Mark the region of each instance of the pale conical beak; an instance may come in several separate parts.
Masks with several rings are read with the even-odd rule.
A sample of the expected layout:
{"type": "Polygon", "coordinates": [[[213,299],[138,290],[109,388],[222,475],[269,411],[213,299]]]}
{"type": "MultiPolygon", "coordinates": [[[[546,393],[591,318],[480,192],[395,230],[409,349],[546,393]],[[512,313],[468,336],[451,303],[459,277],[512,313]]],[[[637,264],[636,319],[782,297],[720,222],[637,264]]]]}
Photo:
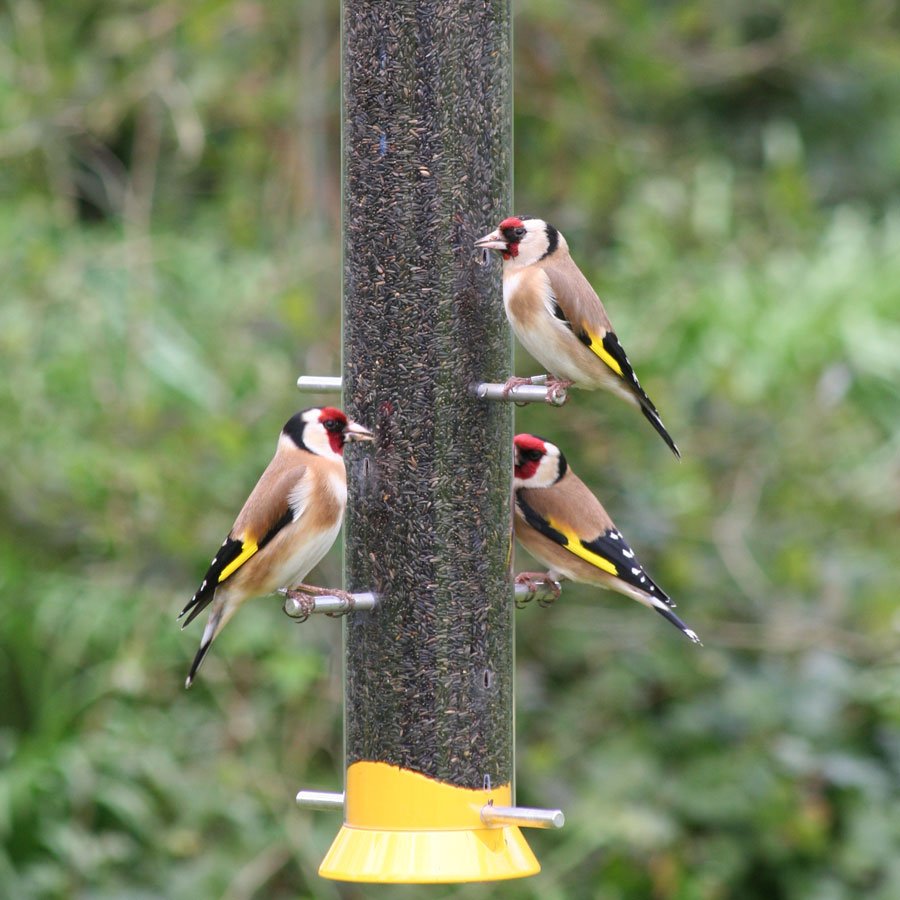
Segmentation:
{"type": "Polygon", "coordinates": [[[350,421],[344,431],[344,441],[350,442],[372,441],[374,436],[372,432],[355,422],[350,421]]]}
{"type": "Polygon", "coordinates": [[[496,230],[475,241],[474,246],[479,249],[485,249],[501,251],[508,251],[508,243],[499,230],[496,230]]]}

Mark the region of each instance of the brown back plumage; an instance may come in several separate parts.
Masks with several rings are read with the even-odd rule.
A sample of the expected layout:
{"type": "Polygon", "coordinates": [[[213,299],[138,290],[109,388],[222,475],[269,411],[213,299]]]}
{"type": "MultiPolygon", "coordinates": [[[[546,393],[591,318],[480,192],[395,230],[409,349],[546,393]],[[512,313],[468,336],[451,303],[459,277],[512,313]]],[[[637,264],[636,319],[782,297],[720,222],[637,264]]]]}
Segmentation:
{"type": "Polygon", "coordinates": [[[297,450],[292,452],[280,451],[273,459],[255,486],[238,515],[229,533],[234,537],[241,537],[259,541],[289,511],[289,496],[307,472],[307,464],[301,461],[301,454],[309,458],[309,454],[297,450]]]}
{"type": "Polygon", "coordinates": [[[565,247],[560,247],[553,254],[534,264],[535,268],[542,270],[546,275],[558,304],[567,321],[571,323],[576,336],[584,326],[601,339],[607,331],[612,331],[611,322],[597,293],[573,260],[565,247]]]}
{"type": "Polygon", "coordinates": [[[522,497],[533,510],[544,519],[563,524],[574,531],[580,539],[587,541],[593,540],[615,526],[605,509],[597,498],[575,473],[568,469],[562,478],[550,488],[520,488],[522,497]],[[572,512],[577,512],[577,521],[572,521],[572,512]]]}

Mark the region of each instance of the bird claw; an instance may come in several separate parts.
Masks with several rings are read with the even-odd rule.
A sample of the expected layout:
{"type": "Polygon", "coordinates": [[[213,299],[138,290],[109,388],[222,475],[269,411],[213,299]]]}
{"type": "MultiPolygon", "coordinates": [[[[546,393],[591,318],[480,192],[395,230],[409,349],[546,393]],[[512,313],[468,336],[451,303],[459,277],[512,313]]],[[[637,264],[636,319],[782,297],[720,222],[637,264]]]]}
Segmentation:
{"type": "Polygon", "coordinates": [[[522,608],[537,597],[538,593],[544,590],[549,590],[552,594],[552,598],[542,597],[536,600],[540,607],[545,608],[553,604],[561,595],[560,585],[551,573],[523,572],[515,576],[515,583],[525,585],[528,592],[524,597],[515,601],[517,608],[522,608]]]}
{"type": "Polygon", "coordinates": [[[531,377],[511,376],[504,384],[502,391],[502,395],[504,399],[508,399],[510,393],[514,388],[533,385],[534,381],[531,377]]]}
{"type": "Polygon", "coordinates": [[[537,585],[531,576],[531,573],[521,573],[515,577],[515,585],[525,585],[527,589],[527,593],[522,597],[516,597],[514,602],[518,609],[523,609],[535,598],[537,591],[537,585]]]}
{"type": "Polygon", "coordinates": [[[568,400],[567,389],[573,385],[574,381],[563,379],[558,379],[551,376],[547,378],[546,385],[547,390],[546,401],[547,403],[554,406],[563,406],[568,400]]]}
{"type": "Polygon", "coordinates": [[[315,598],[311,594],[296,590],[283,590],[283,594],[285,598],[283,604],[283,611],[298,624],[305,623],[314,610],[315,598]]]}
{"type": "Polygon", "coordinates": [[[341,617],[355,608],[356,600],[352,593],[339,589],[325,588],[304,584],[300,584],[291,589],[286,589],[282,591],[286,599],[285,604],[292,600],[297,604],[299,611],[298,615],[294,616],[285,608],[285,613],[301,622],[305,621],[311,613],[315,611],[315,597],[335,597],[341,600],[347,605],[347,609],[340,612],[325,613],[331,617],[341,617]]]}

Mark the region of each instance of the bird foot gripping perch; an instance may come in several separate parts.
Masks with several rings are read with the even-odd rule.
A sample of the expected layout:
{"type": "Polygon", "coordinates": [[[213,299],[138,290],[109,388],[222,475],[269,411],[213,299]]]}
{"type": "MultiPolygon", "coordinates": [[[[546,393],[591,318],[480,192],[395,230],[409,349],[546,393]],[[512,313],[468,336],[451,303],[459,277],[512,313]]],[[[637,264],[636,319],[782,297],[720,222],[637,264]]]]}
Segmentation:
{"type": "Polygon", "coordinates": [[[575,384],[573,381],[566,379],[559,379],[551,376],[546,379],[547,397],[546,403],[555,406],[562,406],[567,402],[568,398],[567,389],[575,384]]]}
{"type": "Polygon", "coordinates": [[[561,583],[548,573],[522,572],[515,576],[515,600],[517,608],[523,608],[530,602],[536,600],[539,606],[546,608],[561,597],[561,583]]]}
{"type": "Polygon", "coordinates": [[[539,375],[528,378],[513,376],[504,383],[490,383],[484,382],[474,385],[473,392],[479,399],[512,402],[518,405],[543,402],[556,406],[561,406],[567,402],[567,395],[565,390],[555,390],[547,385],[548,375],[539,375]]]}
{"type": "MultiPolygon", "coordinates": [[[[510,400],[519,404],[530,401],[514,396],[509,396],[516,390],[524,387],[539,386],[545,388],[542,399],[551,406],[564,406],[568,399],[567,390],[574,382],[559,379],[547,374],[527,377],[511,376],[502,386],[499,399],[510,400]]],[[[486,394],[479,393],[479,396],[489,399],[494,399],[486,394]]]]}

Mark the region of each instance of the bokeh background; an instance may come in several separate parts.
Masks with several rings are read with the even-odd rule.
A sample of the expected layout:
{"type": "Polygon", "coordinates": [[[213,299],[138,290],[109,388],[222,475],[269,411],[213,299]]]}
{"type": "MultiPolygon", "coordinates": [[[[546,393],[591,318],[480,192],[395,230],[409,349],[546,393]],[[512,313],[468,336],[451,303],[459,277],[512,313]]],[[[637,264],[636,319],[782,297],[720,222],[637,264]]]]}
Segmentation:
{"type": "MultiPolygon", "coordinates": [[[[572,587],[552,609],[526,608],[517,615],[518,796],[522,804],[563,806],[569,819],[562,833],[528,833],[544,868],[538,877],[504,885],[384,889],[328,883],[314,874],[339,822],[293,807],[298,787],[340,787],[339,628],[330,620],[291,625],[274,602],[252,606],[223,633],[191,693],[181,688],[200,630],[179,631],[174,622],[293,411],[308,402],[293,387],[297,374],[339,372],[339,31],[337,3],[324,0],[69,0],[9,0],[0,11],[0,286],[0,895],[11,898],[289,898],[434,897],[893,900],[900,896],[900,607],[898,588],[900,466],[900,11],[890,0],[808,2],[520,0],[516,3],[516,209],[557,223],[609,306],[620,337],[685,456],[680,465],[635,411],[604,396],[576,392],[566,410],[519,409],[517,426],[557,440],[706,645],[698,650],[658,617],[615,595],[572,587]]],[[[340,580],[337,548],[316,573],[323,585],[340,580]]],[[[522,354],[518,372],[538,371],[522,354]]]]}

